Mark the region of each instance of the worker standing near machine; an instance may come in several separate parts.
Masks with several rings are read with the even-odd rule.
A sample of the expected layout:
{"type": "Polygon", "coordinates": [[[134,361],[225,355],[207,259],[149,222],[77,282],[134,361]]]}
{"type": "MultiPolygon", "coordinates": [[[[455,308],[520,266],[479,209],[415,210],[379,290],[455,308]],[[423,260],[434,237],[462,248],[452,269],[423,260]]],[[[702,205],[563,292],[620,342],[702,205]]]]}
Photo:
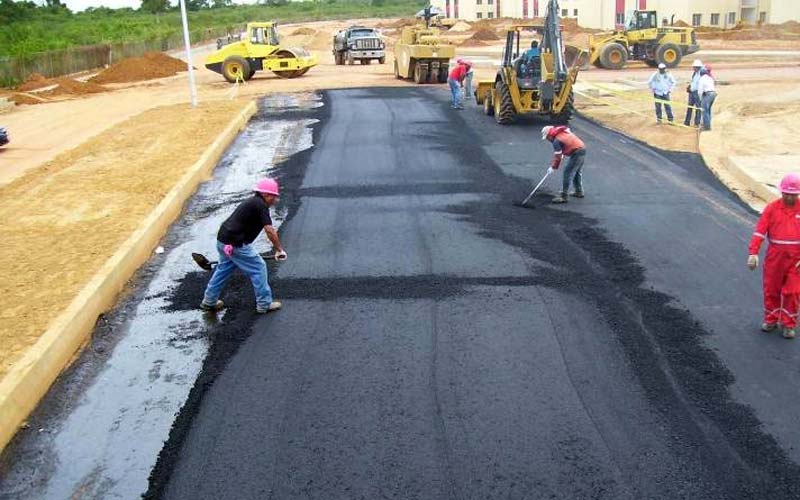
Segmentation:
{"type": "Polygon", "coordinates": [[[464,109],[461,100],[461,94],[467,74],[471,66],[467,61],[459,59],[455,67],[450,73],[448,77],[448,84],[450,88],[452,96],[452,109],[464,109]]]}
{"type": "Polygon", "coordinates": [[[219,255],[219,262],[206,288],[201,308],[207,311],[216,311],[224,308],[224,304],[218,297],[235,269],[240,268],[250,279],[256,295],[256,312],[261,314],[280,309],[282,304],[274,300],[270,289],[265,261],[252,245],[262,229],[274,247],[276,260],[285,260],[287,255],[282,246],[276,229],[273,227],[269,209],[276,203],[279,197],[279,185],[274,179],[265,178],[257,182],[253,190],[255,195],[242,202],[222,224],[217,234],[217,248],[219,255]]]}
{"type": "Polygon", "coordinates": [[[582,169],[585,159],[586,151],[584,142],[566,126],[546,126],[541,129],[542,139],[550,141],[553,145],[554,153],[550,168],[558,170],[565,156],[568,160],[563,173],[562,188],[560,194],[552,199],[552,203],[560,204],[567,203],[570,185],[574,185],[574,191],[570,194],[577,198],[584,198],[582,179],[582,169]]]}
{"type": "Polygon", "coordinates": [[[655,111],[658,124],[662,123],[662,103],[664,107],[667,117],[669,123],[673,123],[674,119],[671,104],[671,94],[676,84],[675,78],[668,72],[665,64],[660,63],[657,71],[652,74],[648,82],[648,85],[653,93],[655,101],[655,111]]]}
{"type": "Polygon", "coordinates": [[[768,204],[764,210],[757,224],[749,245],[748,269],[755,270],[759,263],[759,251],[763,241],[768,239],[769,245],[764,263],[763,280],[764,306],[764,321],[760,329],[765,332],[775,331],[781,324],[783,328],[783,338],[794,339],[798,313],[798,296],[800,292],[800,229],[800,206],[797,201],[800,190],[800,174],[790,173],[783,178],[780,184],[781,198],[768,204]]]}

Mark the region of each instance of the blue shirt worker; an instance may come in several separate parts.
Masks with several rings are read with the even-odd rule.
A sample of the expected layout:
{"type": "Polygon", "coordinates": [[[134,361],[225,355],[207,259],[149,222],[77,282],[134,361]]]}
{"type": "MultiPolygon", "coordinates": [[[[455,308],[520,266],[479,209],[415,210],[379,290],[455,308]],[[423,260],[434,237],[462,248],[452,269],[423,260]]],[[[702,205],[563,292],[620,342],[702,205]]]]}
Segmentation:
{"type": "Polygon", "coordinates": [[[254,195],[242,202],[222,224],[217,234],[217,246],[219,261],[208,284],[200,308],[207,311],[218,311],[225,307],[219,296],[227,282],[236,268],[242,270],[250,279],[256,295],[256,313],[262,314],[280,309],[283,304],[274,300],[269,286],[266,263],[252,245],[262,229],[274,247],[276,260],[285,260],[287,255],[281,244],[277,231],[273,226],[269,210],[279,199],[279,183],[271,178],[260,179],[253,189],[254,195]]]}
{"type": "Polygon", "coordinates": [[[702,62],[697,58],[693,63],[693,73],[691,77],[690,83],[687,87],[688,101],[686,114],[684,124],[686,126],[691,126],[693,110],[695,112],[694,121],[695,127],[699,127],[701,119],[701,102],[697,92],[698,88],[698,84],[701,77],[700,70],[703,66],[702,62]]]}
{"type": "Polygon", "coordinates": [[[648,86],[652,90],[655,100],[655,111],[658,124],[662,122],[662,103],[665,109],[668,121],[673,124],[674,119],[672,109],[670,102],[671,98],[671,93],[674,89],[676,82],[675,78],[667,71],[667,66],[663,63],[659,63],[657,71],[652,74],[648,82],[648,86]]]}

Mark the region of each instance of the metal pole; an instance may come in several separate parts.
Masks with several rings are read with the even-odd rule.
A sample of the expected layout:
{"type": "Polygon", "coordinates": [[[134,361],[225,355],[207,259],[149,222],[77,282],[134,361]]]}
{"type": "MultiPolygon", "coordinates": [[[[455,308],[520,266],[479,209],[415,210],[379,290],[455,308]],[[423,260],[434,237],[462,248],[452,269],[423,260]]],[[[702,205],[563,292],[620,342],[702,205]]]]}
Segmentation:
{"type": "Polygon", "coordinates": [[[188,25],[187,13],[185,4],[185,0],[179,0],[181,11],[183,30],[187,61],[189,81],[191,101],[192,107],[197,107],[197,95],[194,74],[192,60],[190,41],[188,25]]]}

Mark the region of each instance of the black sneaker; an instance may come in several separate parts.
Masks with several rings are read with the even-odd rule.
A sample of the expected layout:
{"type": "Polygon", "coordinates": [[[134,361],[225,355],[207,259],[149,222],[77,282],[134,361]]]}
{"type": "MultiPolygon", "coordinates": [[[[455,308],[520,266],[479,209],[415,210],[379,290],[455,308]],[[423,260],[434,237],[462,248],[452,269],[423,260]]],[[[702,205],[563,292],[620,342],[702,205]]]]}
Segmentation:
{"type": "Polygon", "coordinates": [[[581,191],[576,191],[572,193],[569,194],[572,196],[576,198],[584,198],[585,196],[583,192],[581,191]]]}
{"type": "Polygon", "coordinates": [[[282,303],[278,301],[274,301],[270,303],[270,305],[266,308],[261,308],[257,307],[256,309],[256,313],[259,314],[265,314],[274,311],[276,311],[282,308],[282,303]]]}
{"type": "Polygon", "coordinates": [[[200,308],[205,311],[217,311],[221,310],[225,308],[224,302],[221,300],[217,300],[215,304],[211,305],[201,302],[200,308]]]}

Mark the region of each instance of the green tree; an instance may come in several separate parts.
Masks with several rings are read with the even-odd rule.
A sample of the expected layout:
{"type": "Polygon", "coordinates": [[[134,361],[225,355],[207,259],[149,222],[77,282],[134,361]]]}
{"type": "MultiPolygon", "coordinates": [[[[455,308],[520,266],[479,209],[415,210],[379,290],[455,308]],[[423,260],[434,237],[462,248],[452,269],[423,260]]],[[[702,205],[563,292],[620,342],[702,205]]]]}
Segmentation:
{"type": "Polygon", "coordinates": [[[232,0],[212,0],[211,4],[211,8],[222,8],[232,6],[233,4],[232,0]]]}
{"type": "Polygon", "coordinates": [[[186,0],[186,8],[190,11],[198,11],[204,8],[209,8],[208,0],[186,0]]]}
{"type": "Polygon", "coordinates": [[[165,12],[169,10],[170,5],[168,0],[141,0],[140,10],[150,13],[155,14],[165,12]]]}

